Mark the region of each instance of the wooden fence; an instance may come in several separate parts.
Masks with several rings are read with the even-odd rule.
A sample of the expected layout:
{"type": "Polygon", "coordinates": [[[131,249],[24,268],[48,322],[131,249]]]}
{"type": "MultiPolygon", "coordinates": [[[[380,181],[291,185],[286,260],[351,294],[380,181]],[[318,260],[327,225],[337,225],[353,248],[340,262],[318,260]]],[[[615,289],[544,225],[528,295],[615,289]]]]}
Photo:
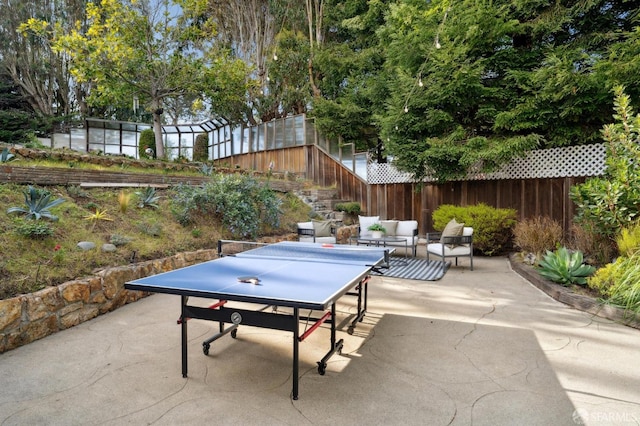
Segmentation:
{"type": "Polygon", "coordinates": [[[419,224],[419,233],[423,235],[433,230],[432,214],[441,204],[450,204],[464,206],[482,203],[498,208],[511,208],[516,210],[519,219],[541,216],[547,216],[561,223],[566,234],[570,229],[575,211],[575,206],[568,196],[571,186],[584,182],[585,177],[525,179],[507,179],[463,181],[456,181],[443,184],[428,184],[419,185],[415,183],[369,184],[313,144],[285,149],[265,151],[229,157],[221,160],[222,164],[257,170],[265,170],[272,161],[276,171],[287,171],[302,175],[321,187],[333,187],[338,190],[340,199],[359,202],[363,209],[363,214],[379,216],[386,219],[417,220],[419,224]]]}

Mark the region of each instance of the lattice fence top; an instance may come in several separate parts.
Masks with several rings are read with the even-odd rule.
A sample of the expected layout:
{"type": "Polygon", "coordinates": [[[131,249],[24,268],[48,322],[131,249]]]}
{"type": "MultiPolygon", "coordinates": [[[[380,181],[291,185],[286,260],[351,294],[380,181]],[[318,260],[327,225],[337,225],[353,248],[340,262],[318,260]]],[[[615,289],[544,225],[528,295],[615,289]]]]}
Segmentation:
{"type": "MultiPolygon", "coordinates": [[[[510,179],[544,178],[597,176],[603,174],[605,167],[606,146],[602,144],[595,144],[530,151],[524,158],[516,158],[495,172],[489,173],[471,173],[466,180],[487,180],[510,179]]],[[[367,181],[371,184],[405,183],[412,182],[411,174],[397,170],[393,165],[393,162],[381,164],[370,161],[367,165],[367,181]]]]}

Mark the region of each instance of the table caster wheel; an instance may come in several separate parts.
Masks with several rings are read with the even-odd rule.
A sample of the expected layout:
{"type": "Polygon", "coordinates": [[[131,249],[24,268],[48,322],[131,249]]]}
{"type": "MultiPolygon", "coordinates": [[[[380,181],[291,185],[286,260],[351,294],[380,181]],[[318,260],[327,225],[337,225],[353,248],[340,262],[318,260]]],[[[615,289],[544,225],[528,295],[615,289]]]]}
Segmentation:
{"type": "Polygon", "coordinates": [[[234,340],[237,336],[237,329],[233,329],[235,330],[232,330],[230,334],[233,339],[234,337],[234,340]]]}
{"type": "Polygon", "coordinates": [[[354,331],[355,326],[354,328],[354,326],[350,326],[347,331],[347,332],[349,335],[353,335],[354,331]]]}
{"type": "Polygon", "coordinates": [[[325,375],[326,369],[326,363],[318,362],[318,373],[321,375],[325,375]]]}
{"type": "Polygon", "coordinates": [[[211,344],[203,343],[203,351],[204,355],[209,355],[210,345],[211,344]]]}

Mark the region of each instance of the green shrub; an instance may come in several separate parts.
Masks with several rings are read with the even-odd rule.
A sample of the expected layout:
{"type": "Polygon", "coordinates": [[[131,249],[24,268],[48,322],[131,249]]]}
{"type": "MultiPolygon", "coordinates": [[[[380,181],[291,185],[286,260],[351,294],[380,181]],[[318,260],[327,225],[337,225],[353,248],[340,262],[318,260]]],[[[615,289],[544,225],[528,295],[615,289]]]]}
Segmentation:
{"type": "Polygon", "coordinates": [[[563,230],[561,224],[549,217],[540,216],[527,219],[517,222],[513,229],[514,242],[523,252],[532,253],[537,257],[547,251],[554,250],[558,245],[562,243],[563,235],[563,230]]]}
{"type": "Polygon", "coordinates": [[[99,205],[94,202],[90,201],[92,202],[87,203],[85,206],[86,209],[91,211],[95,211],[99,209],[100,207],[99,205]]]}
{"type": "Polygon", "coordinates": [[[540,275],[554,282],[564,285],[576,284],[583,285],[587,284],[587,278],[595,272],[595,267],[584,264],[582,252],[578,251],[571,252],[565,247],[561,247],[554,252],[547,251],[545,256],[539,263],[539,270],[540,275]]]}
{"type": "Polygon", "coordinates": [[[66,188],[67,192],[67,193],[70,197],[77,198],[86,198],[90,195],[79,186],[75,185],[71,185],[66,188]]]}
{"type": "Polygon", "coordinates": [[[606,236],[613,242],[621,229],[638,219],[640,214],[640,115],[634,118],[629,96],[625,95],[623,87],[616,87],[615,91],[616,97],[614,103],[617,123],[604,126],[602,133],[607,146],[607,151],[605,161],[606,168],[603,176],[588,179],[582,184],[573,186],[570,193],[571,199],[577,205],[575,222],[585,227],[588,231],[606,236]]]}
{"type": "Polygon", "coordinates": [[[193,161],[200,162],[206,162],[209,158],[208,147],[209,139],[207,134],[203,133],[196,136],[193,153],[193,161]]]}
{"type": "Polygon", "coordinates": [[[140,222],[135,226],[140,232],[146,235],[154,237],[158,237],[162,235],[163,230],[161,224],[157,223],[140,222]]]}
{"type": "Polygon", "coordinates": [[[132,240],[133,239],[127,236],[115,233],[110,236],[110,238],[109,242],[114,245],[118,247],[119,246],[123,246],[129,244],[132,240]]]}
{"type": "Polygon", "coordinates": [[[26,112],[10,109],[1,108],[0,111],[0,141],[22,144],[24,144],[29,141],[29,136],[32,131],[30,129],[32,125],[33,117],[26,112]]]}
{"type": "Polygon", "coordinates": [[[30,220],[20,221],[17,225],[15,229],[16,233],[22,236],[33,239],[43,239],[54,235],[54,231],[47,223],[43,222],[30,220]]]}
{"type": "Polygon", "coordinates": [[[192,224],[197,215],[213,215],[219,218],[225,227],[233,237],[248,237],[255,238],[263,226],[279,226],[281,201],[274,192],[251,176],[214,174],[211,181],[200,187],[184,185],[177,187],[172,198],[172,212],[181,225],[192,224]]]}
{"type": "Polygon", "coordinates": [[[474,228],[473,241],[474,248],[483,254],[489,256],[498,254],[507,250],[512,236],[512,229],[516,222],[517,215],[515,210],[511,209],[497,209],[482,203],[476,205],[464,207],[444,204],[438,207],[433,213],[432,217],[435,230],[441,231],[451,219],[455,218],[458,222],[474,228]]]}
{"type": "Polygon", "coordinates": [[[594,274],[586,280],[588,287],[595,290],[600,293],[603,297],[608,298],[610,294],[610,289],[615,283],[621,279],[623,270],[621,264],[625,261],[625,257],[619,257],[615,262],[606,264],[606,265],[596,270],[594,274]]]}
{"type": "Polygon", "coordinates": [[[153,129],[146,129],[141,132],[140,137],[138,149],[139,158],[143,159],[144,158],[151,159],[156,158],[156,150],[155,135],[153,129]],[[151,153],[148,153],[147,149],[151,149],[151,153]]]}
{"type": "Polygon", "coordinates": [[[350,215],[359,215],[361,212],[361,207],[360,203],[356,202],[348,202],[344,203],[338,203],[334,206],[335,210],[340,212],[344,212],[350,215]]]}
{"type": "Polygon", "coordinates": [[[624,256],[630,256],[637,252],[640,248],[640,225],[636,224],[636,225],[628,227],[624,227],[621,231],[619,235],[616,240],[617,246],[620,254],[624,256]]]}
{"type": "Polygon", "coordinates": [[[640,314],[640,255],[635,254],[629,257],[621,256],[613,263],[608,264],[597,271],[593,276],[588,279],[588,286],[598,291],[603,295],[606,302],[622,307],[629,311],[640,314]]]}

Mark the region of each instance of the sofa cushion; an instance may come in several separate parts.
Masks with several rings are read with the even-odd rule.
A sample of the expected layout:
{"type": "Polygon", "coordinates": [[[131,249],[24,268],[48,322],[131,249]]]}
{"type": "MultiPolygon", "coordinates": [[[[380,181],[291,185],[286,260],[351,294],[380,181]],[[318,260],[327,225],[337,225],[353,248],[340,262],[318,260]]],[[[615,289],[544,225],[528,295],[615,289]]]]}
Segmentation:
{"type": "Polygon", "coordinates": [[[418,222],[414,220],[403,220],[398,222],[396,230],[396,236],[404,236],[411,237],[414,235],[414,231],[418,229],[418,222]]]}
{"type": "Polygon", "coordinates": [[[375,223],[379,223],[379,216],[359,216],[360,236],[365,237],[372,237],[372,231],[368,230],[368,227],[375,223]]]}
{"type": "Polygon", "coordinates": [[[317,237],[328,237],[332,236],[331,232],[331,228],[332,222],[330,221],[319,221],[313,220],[312,223],[316,238],[317,237]]]}
{"type": "Polygon", "coordinates": [[[448,245],[444,245],[440,243],[432,243],[427,245],[427,251],[430,253],[441,256],[444,252],[444,256],[450,257],[455,256],[468,256],[470,253],[470,247],[467,245],[463,245],[452,247],[448,245]]]}
{"type": "Polygon", "coordinates": [[[399,221],[393,220],[384,220],[379,223],[384,227],[386,231],[385,234],[387,237],[391,237],[396,236],[396,232],[399,221]]]}

